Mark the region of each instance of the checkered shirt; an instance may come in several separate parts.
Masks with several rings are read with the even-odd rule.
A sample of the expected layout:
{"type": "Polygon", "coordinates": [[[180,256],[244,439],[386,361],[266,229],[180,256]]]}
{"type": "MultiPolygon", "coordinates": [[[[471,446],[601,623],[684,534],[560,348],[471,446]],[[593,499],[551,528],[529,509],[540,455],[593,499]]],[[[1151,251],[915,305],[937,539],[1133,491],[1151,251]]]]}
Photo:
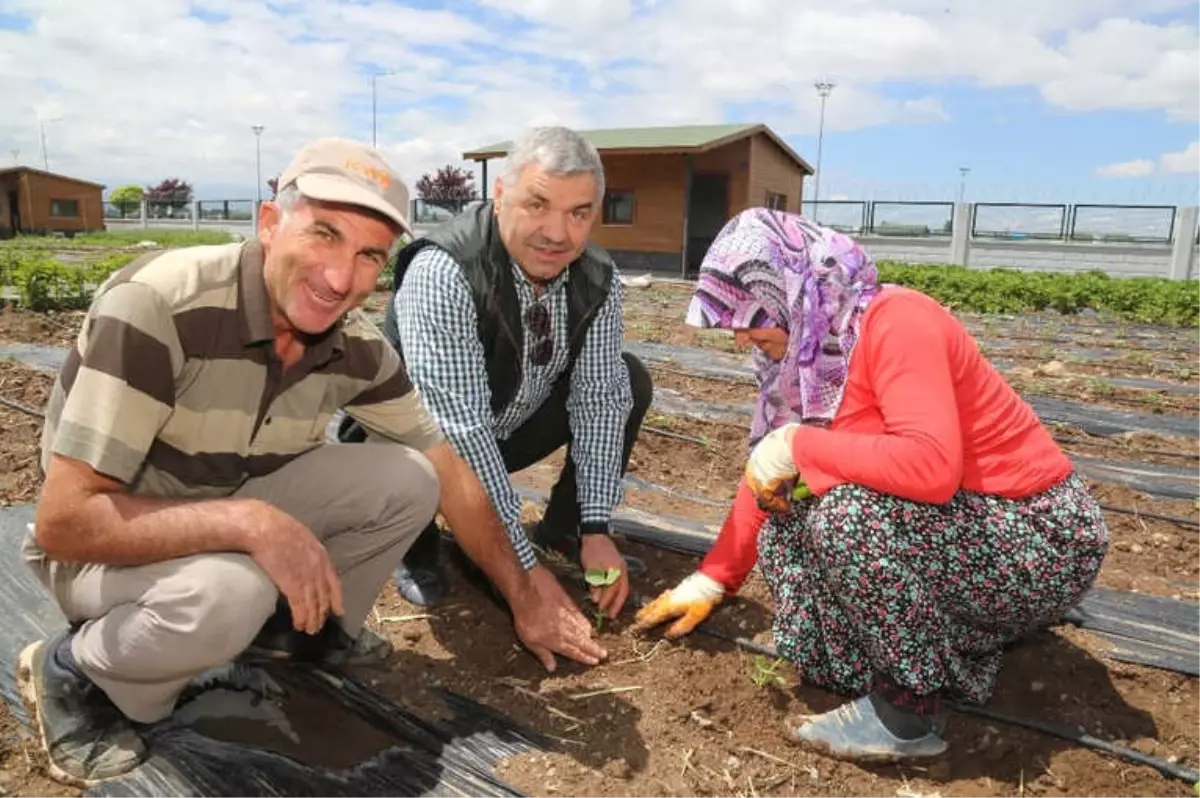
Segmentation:
{"type": "MultiPolygon", "coordinates": [[[[512,268],[523,321],[530,306],[539,301],[548,307],[554,339],[554,353],[548,364],[537,366],[533,361],[535,337],[527,328],[523,335],[523,377],[513,400],[497,415],[492,412],[484,351],[478,337],[476,312],[467,280],[451,255],[436,247],[426,247],[414,257],[394,301],[400,340],[408,373],[447,439],[479,476],[524,568],[531,568],[538,562],[520,521],[521,501],[510,481],[498,445],[529,419],[547,398],[568,364],[566,273],[558,278],[539,296],[515,262],[512,268]]],[[[567,404],[582,523],[607,524],[622,497],[621,458],[625,424],[633,404],[628,372],[622,360],[622,288],[615,268],[609,296],[594,316],[570,377],[567,404]]]]}

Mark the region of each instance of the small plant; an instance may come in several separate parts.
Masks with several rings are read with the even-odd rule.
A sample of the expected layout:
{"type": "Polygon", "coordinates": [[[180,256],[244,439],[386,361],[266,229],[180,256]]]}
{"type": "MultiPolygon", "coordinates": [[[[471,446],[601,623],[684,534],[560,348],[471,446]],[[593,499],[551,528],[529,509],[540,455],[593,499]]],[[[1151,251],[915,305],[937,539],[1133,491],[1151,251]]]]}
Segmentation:
{"type": "Polygon", "coordinates": [[[1111,382],[1101,377],[1091,376],[1086,379],[1085,384],[1087,390],[1094,395],[1104,397],[1112,396],[1115,392],[1115,387],[1111,382]]]}
{"type": "Polygon", "coordinates": [[[774,683],[780,687],[786,687],[788,682],[777,672],[785,661],[783,658],[776,658],[773,663],[768,664],[767,658],[762,655],[757,655],[754,662],[754,671],[749,675],[756,687],[763,688],[774,683]]]}
{"type": "Polygon", "coordinates": [[[1132,364],[1145,367],[1151,366],[1155,360],[1151,353],[1144,351],[1134,351],[1129,353],[1125,356],[1132,364]]]}
{"type": "MultiPolygon", "coordinates": [[[[621,575],[621,570],[617,568],[602,569],[590,568],[585,571],[584,578],[589,587],[606,587],[618,581],[621,575]]],[[[593,612],[593,622],[597,633],[602,630],[606,616],[603,610],[598,609],[593,612]]]]}
{"type": "Polygon", "coordinates": [[[592,587],[606,587],[615,583],[621,577],[621,570],[617,568],[602,569],[590,568],[585,571],[584,577],[587,584],[592,587]]]}
{"type": "Polygon", "coordinates": [[[1149,392],[1140,394],[1139,398],[1143,404],[1159,412],[1161,412],[1167,403],[1166,397],[1157,392],[1149,392]]]}

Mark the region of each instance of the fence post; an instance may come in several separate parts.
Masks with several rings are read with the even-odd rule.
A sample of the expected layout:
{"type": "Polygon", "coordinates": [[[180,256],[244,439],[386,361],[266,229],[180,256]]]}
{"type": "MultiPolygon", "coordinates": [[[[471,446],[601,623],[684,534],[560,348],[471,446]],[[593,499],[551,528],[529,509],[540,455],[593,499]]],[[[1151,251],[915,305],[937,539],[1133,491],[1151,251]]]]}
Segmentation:
{"type": "Polygon", "coordinates": [[[144,229],[149,227],[148,209],[149,205],[148,201],[144,197],[140,202],[140,218],[141,222],[140,226],[144,229]]]}
{"type": "Polygon", "coordinates": [[[201,206],[199,200],[193,200],[191,204],[192,218],[192,229],[195,231],[199,231],[200,227],[200,212],[201,206]]]}
{"type": "Polygon", "coordinates": [[[1195,257],[1195,240],[1198,216],[1200,209],[1196,206],[1178,207],[1175,224],[1173,245],[1168,275],[1171,280],[1186,280],[1192,276],[1195,257]]]}
{"type": "Polygon", "coordinates": [[[971,204],[962,202],[955,202],[953,212],[950,260],[952,265],[968,266],[970,234],[971,204]]]}

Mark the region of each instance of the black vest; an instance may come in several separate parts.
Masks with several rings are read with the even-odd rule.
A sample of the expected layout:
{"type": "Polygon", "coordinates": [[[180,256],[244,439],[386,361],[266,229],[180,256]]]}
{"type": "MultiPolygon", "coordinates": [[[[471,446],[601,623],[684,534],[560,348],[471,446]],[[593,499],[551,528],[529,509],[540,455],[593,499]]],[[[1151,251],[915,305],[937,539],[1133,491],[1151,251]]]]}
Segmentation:
{"type": "MultiPolygon", "coordinates": [[[[476,313],[478,337],[484,348],[492,412],[499,414],[515,396],[522,380],[523,327],[510,256],[503,244],[495,221],[492,201],[487,201],[466,209],[458,216],[404,247],[396,256],[392,300],[414,256],[427,246],[436,246],[447,252],[459,265],[470,287],[476,313]]],[[[581,349],[592,320],[610,292],[614,266],[610,257],[603,249],[589,244],[582,254],[569,265],[567,273],[568,327],[569,360],[565,374],[569,374],[581,349]]],[[[394,301],[389,301],[384,322],[384,334],[403,358],[395,315],[394,301]]]]}

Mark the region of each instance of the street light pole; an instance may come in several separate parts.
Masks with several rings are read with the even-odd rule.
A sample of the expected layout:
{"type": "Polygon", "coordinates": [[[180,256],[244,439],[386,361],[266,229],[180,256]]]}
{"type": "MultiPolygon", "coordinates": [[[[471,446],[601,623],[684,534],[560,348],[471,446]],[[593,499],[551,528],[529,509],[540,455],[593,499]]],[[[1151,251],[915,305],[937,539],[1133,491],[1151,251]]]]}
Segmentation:
{"type": "Polygon", "coordinates": [[[821,99],[816,172],[814,183],[814,218],[819,211],[820,182],[822,167],[823,133],[826,103],[828,97],[835,85],[832,81],[824,80],[819,80],[814,85],[821,99]]]}
{"type": "Polygon", "coordinates": [[[970,167],[959,167],[959,171],[961,176],[960,183],[958,201],[960,203],[964,202],[965,198],[966,178],[970,170],[970,167]]]}
{"type": "Polygon", "coordinates": [[[385,71],[374,73],[370,76],[371,88],[372,110],[372,147],[377,148],[377,79],[383,76],[387,76],[395,74],[393,70],[385,70],[385,71]]]}
{"type": "Polygon", "coordinates": [[[264,125],[252,125],[252,131],[254,132],[256,140],[256,170],[255,193],[255,201],[254,210],[252,216],[252,222],[254,230],[257,231],[258,225],[259,209],[262,201],[261,194],[262,181],[261,176],[261,134],[264,129],[264,125]]]}

